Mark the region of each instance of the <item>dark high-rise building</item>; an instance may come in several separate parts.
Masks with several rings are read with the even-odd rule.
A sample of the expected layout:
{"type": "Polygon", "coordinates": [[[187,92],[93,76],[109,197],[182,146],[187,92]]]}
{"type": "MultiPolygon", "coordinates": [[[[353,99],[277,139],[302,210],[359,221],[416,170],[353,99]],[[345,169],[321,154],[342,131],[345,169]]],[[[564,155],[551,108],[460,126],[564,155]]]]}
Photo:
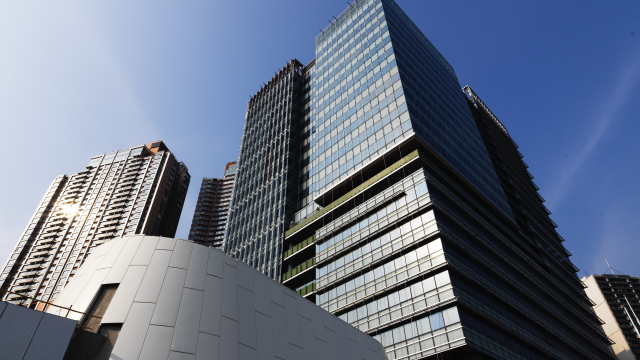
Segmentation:
{"type": "MultiPolygon", "coordinates": [[[[452,67],[393,0],[361,0],[353,3],[315,39],[316,60],[296,74],[304,90],[289,92],[302,98],[302,114],[292,118],[291,125],[273,129],[266,120],[288,103],[278,99],[274,104],[256,94],[249,104],[240,157],[238,178],[233,206],[244,210],[230,215],[237,218],[232,232],[237,247],[226,249],[237,258],[261,269],[266,238],[273,255],[282,241],[282,255],[269,257],[269,268],[280,268],[280,280],[291,289],[381,341],[389,359],[605,359],[614,357],[569,256],[516,146],[504,126],[469,87],[463,90],[452,67]],[[284,176],[272,176],[263,159],[281,153],[269,143],[278,138],[289,139],[287,188],[277,187],[278,193],[263,185],[284,176]],[[284,240],[277,231],[263,238],[265,224],[285,224],[284,240]],[[286,197],[281,213],[270,211],[270,200],[276,194],[286,197]]],[[[267,85],[269,89],[290,84],[276,77],[267,85]]]]}
{"type": "Polygon", "coordinates": [[[308,146],[303,139],[304,131],[308,132],[308,119],[305,123],[304,114],[309,111],[305,104],[305,95],[308,91],[309,70],[314,64],[303,67],[298,60],[293,59],[253,96],[248,103],[238,161],[238,166],[228,222],[225,251],[232,256],[249,264],[271,278],[279,278],[283,234],[292,221],[297,207],[301,164],[300,153],[308,146]]]}
{"type": "Polygon", "coordinates": [[[619,360],[631,360],[640,359],[640,313],[640,278],[626,275],[603,274],[583,277],[582,281],[585,285],[587,294],[594,304],[593,309],[597,316],[603,321],[602,328],[611,341],[613,350],[619,360]]]}
{"type": "Polygon", "coordinates": [[[3,300],[16,304],[34,307],[38,304],[37,300],[52,301],[95,247],[117,237],[140,234],[174,237],[177,228],[190,179],[187,167],[177,160],[162,141],[154,142],[93,157],[85,170],[70,176],[60,175],[52,183],[5,265],[0,276],[0,289],[8,290],[13,293],[0,293],[3,300]]]}
{"type": "Polygon", "coordinates": [[[223,179],[209,178],[203,178],[189,235],[189,239],[206,246],[212,246],[220,249],[224,249],[224,235],[228,216],[228,212],[237,168],[237,162],[231,162],[226,165],[223,179]]]}

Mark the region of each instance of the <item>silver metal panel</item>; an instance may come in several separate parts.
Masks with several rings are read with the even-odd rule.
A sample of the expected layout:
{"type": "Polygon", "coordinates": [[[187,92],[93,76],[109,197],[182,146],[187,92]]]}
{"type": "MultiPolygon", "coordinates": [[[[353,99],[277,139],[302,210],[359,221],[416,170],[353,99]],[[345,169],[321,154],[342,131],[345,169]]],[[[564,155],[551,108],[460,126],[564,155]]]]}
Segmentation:
{"type": "Polygon", "coordinates": [[[207,274],[215,276],[222,278],[223,276],[223,271],[224,259],[226,255],[216,249],[210,248],[209,251],[209,258],[207,268],[207,274]]]}
{"type": "Polygon", "coordinates": [[[258,360],[274,360],[274,342],[273,329],[272,325],[271,318],[260,313],[256,313],[256,326],[257,338],[258,360]]]}
{"type": "Polygon", "coordinates": [[[300,316],[299,318],[300,324],[301,335],[304,345],[303,349],[305,354],[305,360],[318,360],[316,351],[315,346],[315,339],[313,335],[313,328],[310,320],[300,316]]]}
{"type": "Polygon", "coordinates": [[[284,303],[283,299],[282,290],[283,286],[278,283],[274,281],[270,281],[269,284],[269,295],[270,301],[274,302],[279,305],[283,307],[284,307],[284,303]]]}
{"type": "Polygon", "coordinates": [[[352,326],[348,324],[345,323],[345,326],[344,326],[347,338],[348,338],[354,341],[358,341],[360,333],[360,331],[356,329],[352,326]]]}
{"type": "Polygon", "coordinates": [[[271,304],[271,309],[274,341],[273,342],[275,356],[287,360],[291,359],[289,352],[289,342],[287,334],[287,325],[285,313],[285,309],[273,302],[271,304]]]}
{"type": "Polygon", "coordinates": [[[94,251],[89,257],[93,256],[98,257],[106,255],[106,254],[111,248],[114,244],[114,242],[113,241],[109,241],[97,247],[94,251]]]}
{"type": "Polygon", "coordinates": [[[220,331],[222,312],[222,306],[223,280],[217,277],[207,275],[206,279],[204,295],[204,305],[202,309],[200,325],[200,331],[218,336],[221,335],[220,331]]]}
{"type": "Polygon", "coordinates": [[[129,237],[122,238],[118,238],[110,241],[114,243],[111,248],[107,251],[105,256],[97,269],[108,268],[112,267],[115,261],[119,257],[120,253],[129,239],[129,237]]]}
{"type": "Polygon", "coordinates": [[[239,360],[238,337],[238,324],[236,321],[223,317],[222,322],[221,333],[222,331],[220,346],[220,358],[226,360],[239,360]]]}
{"type": "Polygon", "coordinates": [[[225,263],[224,270],[223,288],[222,311],[222,316],[232,319],[237,321],[238,319],[237,279],[238,275],[237,273],[237,269],[225,263]]]}
{"type": "MultiPolygon", "coordinates": [[[[257,349],[256,330],[256,321],[255,319],[256,315],[254,301],[254,294],[244,288],[238,287],[238,294],[239,338],[240,343],[255,349],[257,349]]],[[[239,262],[239,268],[242,266],[239,262]]]]}
{"type": "Polygon", "coordinates": [[[153,314],[155,305],[147,303],[134,303],[131,308],[129,315],[123,325],[110,358],[111,360],[134,359],[138,359],[146,336],[152,314],[153,314]]]}
{"type": "MultiPolygon", "coordinates": [[[[330,359],[343,359],[341,353],[340,344],[339,344],[337,339],[337,335],[334,331],[328,330],[326,332],[326,336],[328,340],[327,342],[330,355],[330,359]]],[[[347,358],[343,358],[345,359],[349,359],[347,358]]]]}
{"type": "Polygon", "coordinates": [[[336,331],[336,336],[342,359],[352,359],[351,350],[351,341],[346,337],[345,326],[348,325],[338,318],[333,319],[337,320],[334,324],[336,331]],[[338,320],[341,323],[337,323],[338,320]]]}
{"type": "MultiPolygon", "coordinates": [[[[104,256],[96,257],[92,253],[78,270],[74,277],[72,277],[67,285],[63,289],[55,301],[56,304],[62,306],[69,306],[67,304],[72,304],[81,289],[76,289],[77,285],[87,280],[84,274],[93,272],[98,267],[104,256]]],[[[46,311],[53,314],[60,313],[59,308],[51,307],[46,311]]]]}
{"type": "Polygon", "coordinates": [[[169,266],[177,268],[188,269],[190,259],[192,250],[194,243],[189,241],[181,240],[177,240],[169,266]]]}
{"type": "Polygon", "coordinates": [[[238,262],[237,266],[238,272],[238,285],[252,292],[254,291],[253,284],[253,277],[254,270],[244,263],[238,262]]]}
{"type": "Polygon", "coordinates": [[[139,360],[164,360],[168,359],[170,347],[174,332],[174,328],[172,327],[150,325],[148,329],[142,350],[140,355],[139,360]]]}
{"type": "Polygon", "coordinates": [[[368,348],[367,339],[365,338],[369,337],[358,330],[358,337],[357,344],[359,349],[360,357],[364,359],[371,359],[372,351],[368,348]]]}
{"type": "Polygon", "coordinates": [[[292,344],[289,344],[289,350],[291,358],[291,359],[300,360],[305,359],[305,355],[303,350],[300,348],[292,344]]]}
{"type": "Polygon", "coordinates": [[[76,321],[49,314],[44,313],[33,338],[23,359],[24,360],[59,359],[63,359],[68,346],[74,333],[77,323],[76,321]]]}
{"type": "Polygon", "coordinates": [[[255,299],[255,305],[256,311],[268,316],[272,315],[271,314],[270,309],[270,303],[269,296],[265,296],[269,293],[269,283],[272,283],[273,281],[262,274],[256,271],[253,272],[254,282],[254,292],[258,295],[255,299]]]}
{"type": "Polygon", "coordinates": [[[208,248],[195,244],[192,249],[192,254],[188,266],[187,279],[186,277],[185,287],[200,290],[204,290],[206,273],[207,271],[207,263],[209,259],[208,248]]]}
{"type": "Polygon", "coordinates": [[[7,305],[7,303],[0,301],[0,316],[2,316],[2,314],[7,305]]]}
{"type": "Polygon", "coordinates": [[[121,282],[126,272],[128,267],[136,252],[139,246],[142,241],[143,237],[138,236],[129,238],[119,255],[115,261],[108,274],[104,281],[104,284],[116,284],[121,282]]]}
{"type": "Polygon", "coordinates": [[[152,324],[157,325],[170,326],[174,327],[176,322],[180,301],[182,295],[184,283],[186,278],[186,269],[169,268],[166,273],[165,277],[151,322],[152,324]]]}
{"type": "Polygon", "coordinates": [[[224,256],[224,260],[223,258],[224,263],[229,265],[235,268],[237,268],[238,261],[235,259],[229,256],[224,256]]]}
{"type": "MultiPolygon", "coordinates": [[[[102,285],[102,282],[109,272],[109,268],[98,270],[92,273],[92,277],[90,273],[83,275],[86,277],[91,279],[85,284],[84,288],[77,298],[73,303],[67,305],[73,305],[73,309],[82,312],[87,312],[102,285]]],[[[71,312],[67,317],[78,321],[82,318],[82,314],[71,312]]],[[[65,310],[61,309],[60,314],[66,315],[65,310]]]]}
{"type": "Polygon", "coordinates": [[[257,350],[253,348],[248,347],[244,345],[240,344],[239,347],[239,358],[243,360],[256,360],[258,359],[257,354],[257,350]]]}
{"type": "Polygon", "coordinates": [[[204,295],[202,291],[184,288],[179,308],[178,316],[175,328],[176,328],[171,346],[171,350],[185,353],[196,354],[197,340],[204,295]]]}
{"type": "Polygon", "coordinates": [[[22,359],[35,333],[39,323],[44,313],[11,304],[8,303],[0,319],[0,357],[7,359],[22,359]]]}
{"type": "Polygon", "coordinates": [[[322,313],[323,319],[323,323],[324,327],[331,330],[335,332],[336,331],[335,326],[336,323],[335,320],[337,318],[328,312],[323,310],[322,313]]]}
{"type": "Polygon", "coordinates": [[[149,265],[159,240],[159,237],[145,236],[137,250],[135,255],[132,260],[130,265],[149,265]]]}
{"type": "Polygon", "coordinates": [[[147,270],[137,293],[134,301],[139,302],[147,302],[156,303],[162,287],[168,267],[169,262],[171,258],[172,252],[165,250],[155,250],[153,254],[147,270]]]}
{"type": "Polygon", "coordinates": [[[299,315],[307,319],[312,320],[311,310],[311,306],[316,306],[309,301],[304,298],[300,296],[296,296],[299,315]]]}
{"type": "Polygon", "coordinates": [[[315,338],[314,338],[316,350],[317,352],[317,357],[319,360],[322,359],[330,359],[332,358],[329,350],[329,345],[325,342],[319,339],[315,338]]]}
{"type": "Polygon", "coordinates": [[[290,296],[286,293],[283,293],[283,295],[285,306],[285,311],[287,327],[288,339],[290,344],[294,344],[300,348],[304,347],[300,333],[299,317],[297,307],[297,303],[296,299],[290,296]]]}
{"type": "Polygon", "coordinates": [[[92,262],[87,268],[85,274],[79,277],[73,288],[71,288],[67,294],[65,290],[62,291],[61,295],[55,302],[58,306],[68,307],[74,303],[84,288],[91,278],[94,272],[98,267],[102,261],[98,257],[97,261],[92,262]],[[64,297],[61,296],[64,295],[64,297]]]}
{"type": "Polygon", "coordinates": [[[195,360],[195,354],[189,354],[177,352],[170,351],[169,358],[169,360],[195,360]]]}
{"type": "Polygon", "coordinates": [[[220,337],[200,332],[198,336],[198,342],[196,356],[196,360],[220,360],[220,337]]]}
{"type": "Polygon", "coordinates": [[[350,348],[351,354],[352,359],[356,360],[360,360],[363,359],[358,343],[349,339],[347,339],[350,348]]]}
{"type": "Polygon", "coordinates": [[[169,250],[173,251],[176,244],[177,239],[171,238],[161,237],[156,247],[156,250],[169,250]]]}
{"type": "Polygon", "coordinates": [[[133,266],[129,267],[110,304],[102,319],[101,323],[123,323],[126,319],[146,270],[148,266],[133,266]]]}
{"type": "Polygon", "coordinates": [[[323,314],[324,310],[319,307],[312,304],[312,306],[310,310],[312,318],[312,324],[314,333],[314,337],[326,342],[328,341],[325,334],[326,333],[325,328],[323,324],[323,314]]]}

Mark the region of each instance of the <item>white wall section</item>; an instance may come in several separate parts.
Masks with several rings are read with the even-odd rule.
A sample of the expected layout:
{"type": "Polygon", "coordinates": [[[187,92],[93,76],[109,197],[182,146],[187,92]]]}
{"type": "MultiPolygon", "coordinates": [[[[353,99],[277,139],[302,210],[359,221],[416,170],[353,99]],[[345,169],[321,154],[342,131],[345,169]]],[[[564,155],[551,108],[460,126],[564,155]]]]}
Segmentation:
{"type": "MultiPolygon", "coordinates": [[[[83,312],[89,311],[99,292],[102,285],[118,283],[118,288],[101,323],[124,324],[110,358],[116,360],[222,359],[226,360],[245,359],[323,359],[330,355],[333,360],[384,359],[384,350],[377,341],[248,266],[214,249],[195,244],[189,240],[134,236],[114,240],[104,245],[88,259],[68,286],[61,293],[55,304],[83,312]]],[[[24,322],[25,329],[35,333],[40,317],[30,322],[24,322]]],[[[70,317],[80,321],[82,315],[71,312],[70,317]]],[[[56,314],[62,310],[52,307],[47,311],[56,314]]]]}

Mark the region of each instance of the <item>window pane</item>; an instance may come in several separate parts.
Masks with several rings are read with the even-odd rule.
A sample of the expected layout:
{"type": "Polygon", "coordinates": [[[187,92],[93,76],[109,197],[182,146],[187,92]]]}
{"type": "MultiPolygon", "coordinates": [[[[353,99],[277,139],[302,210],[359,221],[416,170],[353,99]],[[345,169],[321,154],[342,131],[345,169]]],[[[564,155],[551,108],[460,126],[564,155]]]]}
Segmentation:
{"type": "Polygon", "coordinates": [[[457,309],[457,307],[452,307],[452,308],[442,311],[445,325],[450,325],[456,323],[460,321],[459,315],[457,309]]]}
{"type": "Polygon", "coordinates": [[[442,315],[442,313],[436,313],[436,314],[429,316],[429,319],[432,330],[437,330],[443,327],[444,327],[444,323],[442,315]]]}

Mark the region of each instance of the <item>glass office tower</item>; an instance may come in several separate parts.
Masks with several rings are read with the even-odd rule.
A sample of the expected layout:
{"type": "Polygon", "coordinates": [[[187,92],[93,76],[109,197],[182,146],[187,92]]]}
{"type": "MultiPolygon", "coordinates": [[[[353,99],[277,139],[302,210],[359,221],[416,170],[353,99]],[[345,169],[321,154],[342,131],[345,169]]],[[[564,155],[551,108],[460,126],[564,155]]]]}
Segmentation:
{"type": "Polygon", "coordinates": [[[314,64],[305,67],[297,60],[293,59],[283,68],[251,98],[248,104],[238,160],[238,166],[229,214],[225,252],[237,259],[249,264],[269,277],[277,279],[280,273],[282,243],[284,232],[291,224],[298,202],[301,161],[300,155],[306,145],[302,138],[308,130],[304,114],[309,109],[305,105],[305,95],[308,84],[309,70],[314,64]]]}
{"type": "Polygon", "coordinates": [[[60,175],[52,183],[5,265],[0,276],[0,289],[8,290],[13,293],[0,292],[2,300],[25,306],[34,307],[45,304],[37,301],[53,301],[95,247],[117,237],[140,234],[174,237],[176,231],[190,180],[187,167],[175,157],[161,140],[151,143],[92,157],[86,169],[70,176],[60,175]]]}
{"type": "Polygon", "coordinates": [[[384,345],[389,359],[453,358],[458,359],[595,359],[615,358],[602,329],[564,248],[534,183],[506,129],[470,89],[463,91],[451,66],[392,0],[363,0],[354,2],[316,38],[316,61],[310,70],[309,133],[302,132],[302,142],[310,145],[299,157],[309,161],[299,172],[297,214],[284,235],[281,281],[290,288],[376,338],[384,345]]]}
{"type": "Polygon", "coordinates": [[[193,240],[203,245],[224,249],[224,237],[233,187],[237,168],[237,162],[231,162],[226,165],[223,179],[209,178],[204,178],[202,182],[189,234],[189,240],[193,240]]]}

